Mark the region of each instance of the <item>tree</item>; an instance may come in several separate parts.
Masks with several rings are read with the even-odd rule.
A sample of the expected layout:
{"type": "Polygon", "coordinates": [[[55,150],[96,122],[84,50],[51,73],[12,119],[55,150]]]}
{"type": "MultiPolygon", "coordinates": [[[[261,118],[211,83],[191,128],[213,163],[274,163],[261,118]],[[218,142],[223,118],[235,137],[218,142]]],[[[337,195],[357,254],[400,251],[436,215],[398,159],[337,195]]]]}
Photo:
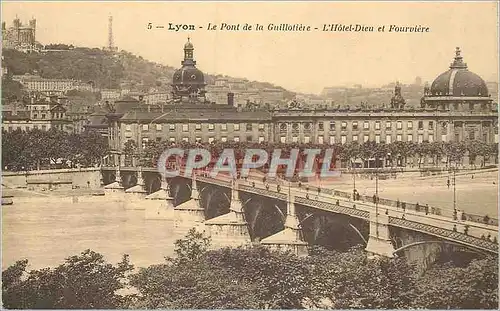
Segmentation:
{"type": "Polygon", "coordinates": [[[23,85],[20,83],[16,81],[12,80],[11,76],[9,75],[5,77],[2,77],[2,98],[4,102],[8,102],[12,101],[21,100],[23,96],[23,85]]]}
{"type": "Polygon", "coordinates": [[[416,274],[413,267],[407,264],[403,258],[382,258],[368,259],[366,254],[361,247],[356,247],[347,252],[343,253],[320,250],[320,252],[312,255],[310,260],[313,267],[312,292],[312,301],[330,301],[330,308],[336,309],[363,308],[375,309],[382,308],[386,309],[411,308],[415,295],[416,274]]]}
{"type": "Polygon", "coordinates": [[[477,140],[472,140],[467,143],[466,148],[469,158],[469,164],[472,165],[476,162],[477,155],[482,157],[481,166],[482,167],[484,166],[486,158],[490,155],[491,151],[490,146],[485,142],[477,140]]]}
{"type": "Polygon", "coordinates": [[[108,153],[109,146],[106,140],[102,135],[95,131],[86,131],[81,134],[81,144],[79,150],[82,155],[86,161],[86,165],[100,164],[100,160],[108,153]]]}
{"type": "Polygon", "coordinates": [[[369,159],[373,157],[374,153],[373,154],[373,150],[375,150],[376,146],[375,147],[375,142],[371,141],[367,141],[362,144],[360,150],[360,158],[364,161],[362,162],[368,161],[368,168],[370,168],[369,161],[369,159]]]}
{"type": "Polygon", "coordinates": [[[440,142],[430,142],[428,146],[428,155],[431,156],[432,156],[434,165],[438,165],[441,159],[441,157],[444,153],[443,148],[443,144],[440,142]]]}
{"type": "Polygon", "coordinates": [[[456,165],[457,164],[462,161],[463,156],[464,157],[466,150],[466,145],[462,142],[447,142],[445,145],[444,149],[447,157],[447,162],[449,166],[453,161],[456,165]]]}
{"type": "Polygon", "coordinates": [[[96,309],[127,307],[129,297],[120,295],[116,292],[126,286],[126,277],[133,268],[126,255],[118,265],[114,266],[106,262],[100,254],[88,250],[83,252],[78,256],[73,256],[66,259],[65,263],[53,269],[49,268],[27,272],[27,260],[18,262],[3,272],[2,283],[2,294],[3,302],[6,308],[39,309],[39,308],[50,309],[60,308],[69,309],[98,308],[96,309]]]}
{"type": "Polygon", "coordinates": [[[429,270],[425,274],[418,283],[419,294],[415,301],[414,307],[418,308],[437,309],[498,309],[498,257],[490,257],[485,259],[473,260],[470,264],[465,267],[455,267],[448,264],[440,265],[429,270]]]}
{"type": "Polygon", "coordinates": [[[132,159],[135,155],[137,151],[137,144],[134,140],[130,139],[125,142],[123,150],[127,163],[131,164],[132,160],[132,159]]]}
{"type": "Polygon", "coordinates": [[[43,142],[41,142],[44,147],[44,155],[49,161],[49,168],[51,163],[56,163],[57,159],[62,158],[67,158],[70,153],[70,147],[68,143],[68,134],[65,132],[51,128],[48,132],[42,131],[43,142]]]}
{"type": "Polygon", "coordinates": [[[414,149],[413,146],[413,142],[396,142],[395,145],[395,150],[396,148],[398,154],[402,157],[403,166],[406,166],[408,158],[408,156],[412,156],[413,154],[414,149]]]}
{"type": "Polygon", "coordinates": [[[421,165],[427,155],[428,156],[430,153],[430,146],[428,142],[426,141],[416,145],[415,151],[418,156],[418,163],[420,169],[421,165]]]}
{"type": "Polygon", "coordinates": [[[179,239],[175,241],[174,246],[175,244],[174,252],[176,253],[177,257],[173,259],[167,257],[167,260],[172,260],[177,263],[181,264],[185,262],[190,262],[198,259],[204,254],[208,251],[211,242],[210,238],[204,235],[204,233],[198,232],[195,228],[191,228],[183,239],[179,239]]]}
{"type": "Polygon", "coordinates": [[[494,144],[490,144],[490,151],[489,153],[493,155],[495,159],[495,163],[498,163],[498,144],[496,143],[492,143],[494,144]]]}

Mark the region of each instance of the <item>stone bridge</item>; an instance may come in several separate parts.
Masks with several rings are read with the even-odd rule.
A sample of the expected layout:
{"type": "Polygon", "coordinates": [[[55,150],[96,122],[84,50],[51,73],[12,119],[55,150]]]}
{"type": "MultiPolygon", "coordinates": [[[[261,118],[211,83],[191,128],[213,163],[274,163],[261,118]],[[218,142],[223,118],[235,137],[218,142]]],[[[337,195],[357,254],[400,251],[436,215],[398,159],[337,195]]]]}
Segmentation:
{"type": "Polygon", "coordinates": [[[133,208],[146,209],[146,218],[158,218],[169,209],[173,211],[176,230],[185,231],[194,226],[202,226],[211,236],[215,247],[244,245],[255,241],[276,249],[288,249],[300,255],[307,254],[307,245],[320,244],[341,248],[363,243],[367,252],[377,255],[388,256],[403,255],[414,261],[425,259],[425,265],[436,259],[441,253],[460,250],[477,254],[498,253],[498,242],[491,239],[499,234],[497,226],[476,222],[456,220],[452,217],[427,213],[423,211],[407,210],[378,203],[355,201],[329,193],[312,191],[286,183],[268,182],[264,184],[261,178],[240,179],[235,181],[223,175],[214,178],[199,175],[195,177],[178,176],[162,182],[160,174],[153,168],[143,169],[132,167],[103,167],[102,172],[106,192],[111,195],[125,191],[126,203],[133,208]]]}

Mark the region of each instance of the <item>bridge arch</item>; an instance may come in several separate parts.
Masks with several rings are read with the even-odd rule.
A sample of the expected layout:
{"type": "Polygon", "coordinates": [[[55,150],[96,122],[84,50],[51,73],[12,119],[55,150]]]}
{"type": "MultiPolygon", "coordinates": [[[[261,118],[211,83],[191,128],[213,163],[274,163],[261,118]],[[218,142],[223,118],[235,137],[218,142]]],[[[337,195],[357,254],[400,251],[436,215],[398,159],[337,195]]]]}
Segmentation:
{"type": "Polygon", "coordinates": [[[400,247],[393,251],[393,254],[396,255],[407,249],[420,245],[429,244],[439,244],[446,245],[455,246],[458,248],[467,250],[474,253],[486,256],[487,252],[475,248],[470,246],[454,242],[443,240],[428,240],[424,241],[419,241],[407,244],[400,247]]]}
{"type": "Polygon", "coordinates": [[[327,246],[322,242],[327,242],[328,245],[333,246],[335,242],[331,245],[330,244],[331,240],[330,237],[338,237],[339,230],[349,232],[354,234],[359,242],[356,242],[350,239],[349,240],[357,244],[360,242],[365,245],[367,244],[367,239],[355,224],[357,219],[344,215],[333,213],[311,212],[305,214],[299,224],[306,234],[309,238],[308,239],[310,244],[317,244],[327,246]],[[309,222],[311,224],[306,226],[309,222]]]}
{"type": "Polygon", "coordinates": [[[190,199],[191,191],[190,192],[190,187],[185,181],[180,179],[174,178],[175,179],[171,179],[171,181],[170,185],[172,197],[174,198],[174,205],[176,206],[190,199]]]}
{"type": "Polygon", "coordinates": [[[280,231],[283,230],[286,217],[286,202],[282,202],[269,198],[259,197],[259,199],[253,198],[250,200],[247,199],[242,202],[245,216],[248,221],[252,237],[258,239],[263,239],[280,231]]]}
{"type": "Polygon", "coordinates": [[[216,186],[206,185],[200,191],[200,199],[203,209],[204,207],[206,218],[207,220],[227,213],[229,212],[230,203],[230,199],[227,194],[227,190],[216,186]]]}
{"type": "Polygon", "coordinates": [[[145,185],[144,184],[145,189],[149,194],[159,190],[160,188],[161,190],[161,184],[162,180],[161,179],[161,175],[154,173],[155,174],[147,173],[143,173],[143,177],[145,185]]]}

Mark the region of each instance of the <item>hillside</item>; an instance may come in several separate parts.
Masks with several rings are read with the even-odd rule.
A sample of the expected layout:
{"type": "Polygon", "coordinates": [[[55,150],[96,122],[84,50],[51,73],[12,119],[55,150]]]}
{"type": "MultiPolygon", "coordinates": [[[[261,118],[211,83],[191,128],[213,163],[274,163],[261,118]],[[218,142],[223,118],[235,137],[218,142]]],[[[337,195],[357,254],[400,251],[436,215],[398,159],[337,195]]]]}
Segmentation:
{"type": "MultiPolygon", "coordinates": [[[[123,50],[115,54],[95,48],[75,48],[64,51],[53,51],[45,53],[33,53],[29,54],[9,49],[3,49],[3,66],[7,67],[10,75],[19,75],[27,73],[36,73],[45,78],[60,78],[80,80],[87,82],[92,80],[98,88],[119,88],[121,83],[138,90],[147,91],[150,87],[167,88],[169,83],[176,68],[155,63],[123,50]]],[[[269,83],[264,82],[248,81],[248,87],[267,88],[277,87],[269,83]]],[[[205,75],[207,84],[211,84],[216,80],[214,75],[205,75]]],[[[287,99],[294,94],[285,90],[287,99]]]]}

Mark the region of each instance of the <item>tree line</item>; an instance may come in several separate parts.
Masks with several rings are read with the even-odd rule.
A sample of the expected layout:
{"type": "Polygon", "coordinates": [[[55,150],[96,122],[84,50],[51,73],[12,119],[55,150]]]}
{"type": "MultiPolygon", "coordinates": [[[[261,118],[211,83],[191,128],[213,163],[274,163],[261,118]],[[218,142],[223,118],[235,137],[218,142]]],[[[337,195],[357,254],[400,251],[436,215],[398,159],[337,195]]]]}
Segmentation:
{"type": "Polygon", "coordinates": [[[218,157],[225,148],[233,148],[237,158],[243,158],[246,149],[264,149],[270,154],[277,149],[282,149],[281,156],[288,157],[291,149],[320,149],[322,156],[327,148],[333,149],[335,157],[351,167],[358,158],[362,161],[362,166],[366,168],[381,166],[382,160],[387,160],[389,166],[406,166],[409,158],[413,157],[418,160],[418,168],[422,165],[425,158],[433,158],[433,165],[438,165],[444,159],[447,167],[456,164],[474,164],[477,158],[481,159],[480,166],[484,167],[491,157],[498,158],[498,144],[489,144],[478,140],[455,142],[425,142],[419,143],[398,141],[387,144],[370,141],[362,143],[352,142],[342,144],[338,143],[331,145],[307,143],[278,143],[232,142],[192,143],[183,141],[176,143],[165,141],[150,141],[140,146],[133,140],[128,140],[124,145],[123,151],[128,164],[132,163],[132,157],[140,161],[136,165],[149,166],[155,166],[157,161],[164,150],[173,146],[184,149],[201,148],[207,149],[213,157],[218,157]],[[463,163],[464,158],[467,154],[469,158],[469,163],[463,163]],[[375,159],[374,163],[370,164],[370,159],[375,159]]]}
{"type": "Polygon", "coordinates": [[[309,308],[322,309],[406,309],[413,308],[436,309],[498,309],[498,258],[493,256],[457,262],[458,254],[453,255],[454,261],[441,260],[423,273],[403,258],[379,258],[369,259],[361,247],[355,247],[345,252],[331,251],[319,247],[311,249],[311,256],[300,258],[290,253],[278,252],[259,246],[247,248],[228,248],[209,251],[210,239],[192,229],[186,237],[175,242],[175,258],[166,258],[164,263],[135,270],[127,255],[116,265],[107,262],[101,254],[88,250],[77,256],[68,257],[59,267],[28,271],[28,260],[20,260],[2,272],[2,295],[4,306],[9,309],[66,308],[84,309],[88,308],[109,309],[121,308],[144,309],[301,309],[309,308]]]}
{"type": "Polygon", "coordinates": [[[108,144],[106,138],[101,136],[98,132],[92,131],[86,131],[80,134],[69,133],[53,128],[49,129],[51,130],[46,131],[35,129],[24,131],[17,129],[13,131],[2,131],[2,158],[3,168],[8,170],[17,171],[31,170],[45,168],[54,168],[58,163],[63,167],[75,167],[78,165],[86,167],[100,164],[102,157],[108,153],[108,144]]]}

